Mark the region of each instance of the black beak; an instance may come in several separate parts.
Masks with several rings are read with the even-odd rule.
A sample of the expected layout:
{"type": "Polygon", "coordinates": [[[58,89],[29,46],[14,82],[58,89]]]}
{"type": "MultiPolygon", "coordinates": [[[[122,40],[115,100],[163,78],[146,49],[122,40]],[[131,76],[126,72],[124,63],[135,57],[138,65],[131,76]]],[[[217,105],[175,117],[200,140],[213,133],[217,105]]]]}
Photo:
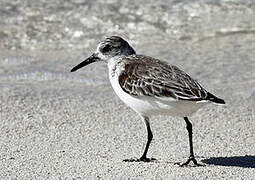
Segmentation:
{"type": "Polygon", "coordinates": [[[71,72],[73,72],[87,65],[100,60],[101,59],[97,57],[95,53],[93,54],[85,60],[83,61],[82,62],[71,69],[71,72]]]}

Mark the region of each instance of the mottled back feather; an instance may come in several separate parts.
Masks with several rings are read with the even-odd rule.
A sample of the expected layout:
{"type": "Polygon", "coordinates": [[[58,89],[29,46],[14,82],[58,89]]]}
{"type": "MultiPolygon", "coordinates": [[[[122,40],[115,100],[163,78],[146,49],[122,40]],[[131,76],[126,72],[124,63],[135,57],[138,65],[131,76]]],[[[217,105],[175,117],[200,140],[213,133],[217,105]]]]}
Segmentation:
{"type": "Polygon", "coordinates": [[[208,93],[197,81],[192,79],[188,74],[181,70],[177,67],[147,56],[139,55],[132,55],[124,58],[121,62],[125,62],[124,69],[119,77],[119,83],[122,89],[127,93],[134,96],[147,96],[166,97],[170,97],[178,100],[199,101],[203,100],[207,100],[208,93]]]}

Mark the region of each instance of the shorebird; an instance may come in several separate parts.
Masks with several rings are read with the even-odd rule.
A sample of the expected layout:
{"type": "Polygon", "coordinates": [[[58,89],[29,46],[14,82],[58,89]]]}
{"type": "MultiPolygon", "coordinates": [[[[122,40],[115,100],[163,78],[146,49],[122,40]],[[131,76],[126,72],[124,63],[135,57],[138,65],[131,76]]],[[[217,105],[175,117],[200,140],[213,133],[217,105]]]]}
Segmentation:
{"type": "MultiPolygon", "coordinates": [[[[171,116],[180,117],[184,118],[189,139],[190,154],[188,160],[183,163],[179,163],[180,166],[185,166],[193,162],[194,166],[199,166],[193,152],[192,131],[192,125],[188,118],[192,114],[205,105],[211,102],[221,104],[225,104],[224,100],[219,98],[205,90],[197,81],[193,79],[186,73],[175,66],[151,57],[143,55],[137,55],[134,49],[123,38],[116,36],[111,36],[99,43],[95,52],[89,57],[76,66],[71,69],[71,73],[91,63],[101,61],[106,62],[108,66],[110,82],[115,92],[119,98],[141,116],[145,123],[148,137],[146,145],[143,154],[140,158],[135,160],[136,161],[150,162],[154,158],[147,158],[147,154],[153,135],[150,126],[150,117],[156,115],[163,114],[171,116]]],[[[133,159],[123,161],[134,161],[133,159]]]]}

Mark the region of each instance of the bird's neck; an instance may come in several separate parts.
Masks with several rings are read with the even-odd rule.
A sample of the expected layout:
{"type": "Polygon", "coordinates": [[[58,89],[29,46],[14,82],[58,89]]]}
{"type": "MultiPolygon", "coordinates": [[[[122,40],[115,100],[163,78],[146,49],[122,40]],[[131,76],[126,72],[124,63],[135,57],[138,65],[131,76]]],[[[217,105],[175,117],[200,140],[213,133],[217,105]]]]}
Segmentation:
{"type": "Polygon", "coordinates": [[[116,75],[117,72],[117,75],[120,69],[119,67],[121,67],[123,58],[127,57],[122,55],[120,56],[116,56],[109,59],[107,63],[109,72],[109,75],[113,77],[114,76],[116,75]]]}

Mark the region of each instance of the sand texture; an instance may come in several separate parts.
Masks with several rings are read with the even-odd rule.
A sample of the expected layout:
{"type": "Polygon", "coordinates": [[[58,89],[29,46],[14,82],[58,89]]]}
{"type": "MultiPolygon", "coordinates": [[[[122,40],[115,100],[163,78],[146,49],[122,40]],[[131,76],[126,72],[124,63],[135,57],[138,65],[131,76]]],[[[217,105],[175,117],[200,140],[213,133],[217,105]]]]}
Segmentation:
{"type": "Polygon", "coordinates": [[[109,0],[105,1],[89,1],[81,0],[49,2],[45,0],[35,1],[30,0],[22,1],[1,0],[0,5],[0,169],[0,179],[118,179],[255,179],[255,37],[255,4],[253,0],[209,1],[196,0],[166,1],[139,0],[134,2],[109,0]],[[194,149],[197,160],[207,166],[181,168],[174,163],[186,161],[189,151],[188,138],[183,118],[158,116],[151,118],[151,124],[154,137],[147,156],[157,158],[156,162],[147,163],[123,162],[124,159],[141,157],[147,138],[146,129],[139,116],[124,104],[114,93],[108,79],[108,70],[105,63],[92,64],[74,73],[70,73],[70,69],[93,52],[98,42],[106,36],[118,34],[127,39],[137,52],[164,60],[179,67],[196,79],[209,91],[225,100],[226,106],[210,104],[189,118],[193,124],[194,149]]]}

